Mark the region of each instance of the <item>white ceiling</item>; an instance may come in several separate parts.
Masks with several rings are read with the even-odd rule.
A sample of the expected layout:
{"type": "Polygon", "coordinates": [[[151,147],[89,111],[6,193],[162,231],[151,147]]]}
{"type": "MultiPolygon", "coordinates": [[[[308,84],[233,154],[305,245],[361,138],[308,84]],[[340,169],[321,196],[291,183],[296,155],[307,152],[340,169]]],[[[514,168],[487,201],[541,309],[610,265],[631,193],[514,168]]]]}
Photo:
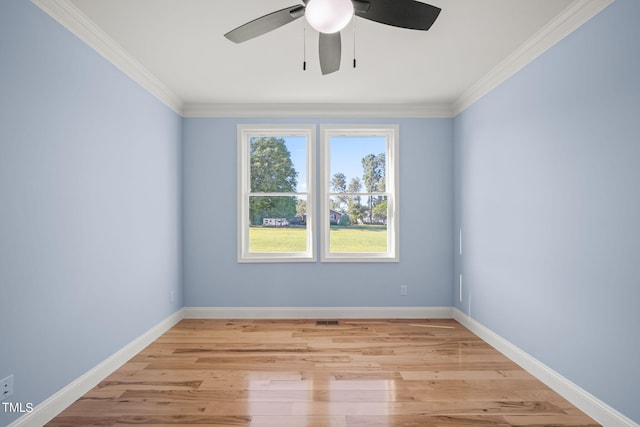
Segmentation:
{"type": "Polygon", "coordinates": [[[443,9],[439,18],[428,32],[401,29],[356,18],[356,48],[357,68],[353,68],[353,24],[342,31],[343,53],[341,70],[323,77],[319,70],[317,33],[308,26],[304,44],[304,18],[242,44],[235,44],[222,37],[224,33],[246,22],[273,11],[296,4],[296,0],[32,0],[99,51],[102,43],[119,52],[115,61],[133,62],[137,75],[149,81],[141,83],[177,110],[191,107],[236,104],[382,104],[409,105],[439,108],[449,116],[482,94],[482,86],[494,84],[490,80],[503,79],[588,19],[603,7],[604,0],[431,0],[428,2],[443,9]],[[62,7],[73,19],[56,16],[55,10],[62,7]],[[302,71],[303,51],[306,44],[307,70],[302,71]]]}

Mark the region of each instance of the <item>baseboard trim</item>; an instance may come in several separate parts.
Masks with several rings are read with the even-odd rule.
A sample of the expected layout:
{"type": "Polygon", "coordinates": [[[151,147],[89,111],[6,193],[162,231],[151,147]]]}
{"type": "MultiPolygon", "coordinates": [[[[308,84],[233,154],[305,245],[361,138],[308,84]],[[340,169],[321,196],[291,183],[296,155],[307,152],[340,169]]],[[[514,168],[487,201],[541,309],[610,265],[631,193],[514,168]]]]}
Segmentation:
{"type": "Polygon", "coordinates": [[[183,317],[193,319],[318,319],[389,318],[452,318],[452,307],[447,307],[185,307],[183,317]]]}
{"type": "Polygon", "coordinates": [[[453,318],[479,337],[499,351],[570,402],[602,425],[608,427],[640,427],[640,425],[636,423],[549,367],[458,309],[452,308],[453,318]]]}
{"type": "Polygon", "coordinates": [[[27,427],[46,424],[79,398],[88,392],[105,378],[120,367],[135,355],[181,320],[183,316],[183,309],[177,311],[159,323],[90,370],[33,408],[33,411],[24,415],[9,425],[9,427],[27,427]]]}
{"type": "Polygon", "coordinates": [[[27,427],[35,425],[44,425],[152,342],[184,318],[193,319],[322,319],[355,319],[414,318],[418,319],[453,318],[479,337],[526,370],[588,415],[606,427],[640,427],[640,425],[622,414],[494,332],[455,307],[186,307],[174,313],[106,359],[98,365],[39,404],[35,406],[33,412],[26,414],[9,425],[9,427],[27,427]]]}

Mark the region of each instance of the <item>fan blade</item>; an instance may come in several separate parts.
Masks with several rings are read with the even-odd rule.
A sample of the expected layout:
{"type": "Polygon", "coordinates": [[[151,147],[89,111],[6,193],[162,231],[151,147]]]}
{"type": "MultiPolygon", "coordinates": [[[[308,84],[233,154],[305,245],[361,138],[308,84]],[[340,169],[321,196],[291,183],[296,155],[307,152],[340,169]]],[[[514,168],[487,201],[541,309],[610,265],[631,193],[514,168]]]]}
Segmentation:
{"type": "Polygon", "coordinates": [[[356,12],[360,12],[365,13],[367,12],[370,6],[370,2],[366,0],[352,0],[352,3],[354,7],[354,11],[356,12]]]}
{"type": "Polygon", "coordinates": [[[304,15],[304,6],[300,5],[294,5],[263,16],[251,21],[232,30],[224,35],[226,38],[236,43],[240,43],[264,34],[296,20],[304,15]]]}
{"type": "Polygon", "coordinates": [[[426,31],[431,27],[437,18],[441,10],[440,8],[413,0],[370,0],[370,7],[364,12],[362,7],[355,10],[355,15],[367,19],[396,27],[426,31]]]}
{"type": "Polygon", "coordinates": [[[340,32],[330,34],[320,33],[319,36],[319,55],[321,71],[323,75],[329,74],[339,70],[341,58],[341,39],[340,32]]]}

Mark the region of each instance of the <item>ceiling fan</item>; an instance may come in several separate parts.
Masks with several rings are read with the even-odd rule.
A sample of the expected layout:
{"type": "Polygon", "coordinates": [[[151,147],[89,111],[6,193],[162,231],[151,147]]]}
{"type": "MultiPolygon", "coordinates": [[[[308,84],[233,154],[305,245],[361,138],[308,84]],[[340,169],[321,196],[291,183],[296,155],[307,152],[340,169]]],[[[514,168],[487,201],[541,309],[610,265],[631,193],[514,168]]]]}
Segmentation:
{"type": "Polygon", "coordinates": [[[340,67],[341,51],[341,39],[340,32],[351,20],[354,15],[363,18],[380,23],[402,28],[426,31],[430,28],[437,18],[441,10],[437,7],[414,0],[302,0],[304,4],[291,6],[257,18],[230,31],[223,36],[236,43],[240,43],[264,34],[294,21],[303,16],[307,19],[308,23],[319,32],[319,56],[322,75],[337,71],[340,67]]]}

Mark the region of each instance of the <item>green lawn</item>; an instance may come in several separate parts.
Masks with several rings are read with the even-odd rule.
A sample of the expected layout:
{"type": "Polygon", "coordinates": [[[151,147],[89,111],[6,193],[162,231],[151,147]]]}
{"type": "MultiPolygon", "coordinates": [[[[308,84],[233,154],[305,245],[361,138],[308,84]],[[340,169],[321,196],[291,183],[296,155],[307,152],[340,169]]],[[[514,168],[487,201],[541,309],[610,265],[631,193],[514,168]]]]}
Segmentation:
{"type": "MultiPolygon", "coordinates": [[[[355,226],[345,227],[333,226],[330,232],[330,252],[387,252],[387,235],[385,226],[355,226]]],[[[306,233],[304,228],[287,228],[251,227],[249,231],[249,244],[250,252],[258,253],[269,252],[304,252],[306,248],[306,233]]]]}
{"type": "Polygon", "coordinates": [[[306,230],[303,228],[292,228],[284,227],[280,228],[260,227],[251,227],[249,230],[249,251],[254,253],[275,252],[302,252],[306,251],[306,230]]]}

